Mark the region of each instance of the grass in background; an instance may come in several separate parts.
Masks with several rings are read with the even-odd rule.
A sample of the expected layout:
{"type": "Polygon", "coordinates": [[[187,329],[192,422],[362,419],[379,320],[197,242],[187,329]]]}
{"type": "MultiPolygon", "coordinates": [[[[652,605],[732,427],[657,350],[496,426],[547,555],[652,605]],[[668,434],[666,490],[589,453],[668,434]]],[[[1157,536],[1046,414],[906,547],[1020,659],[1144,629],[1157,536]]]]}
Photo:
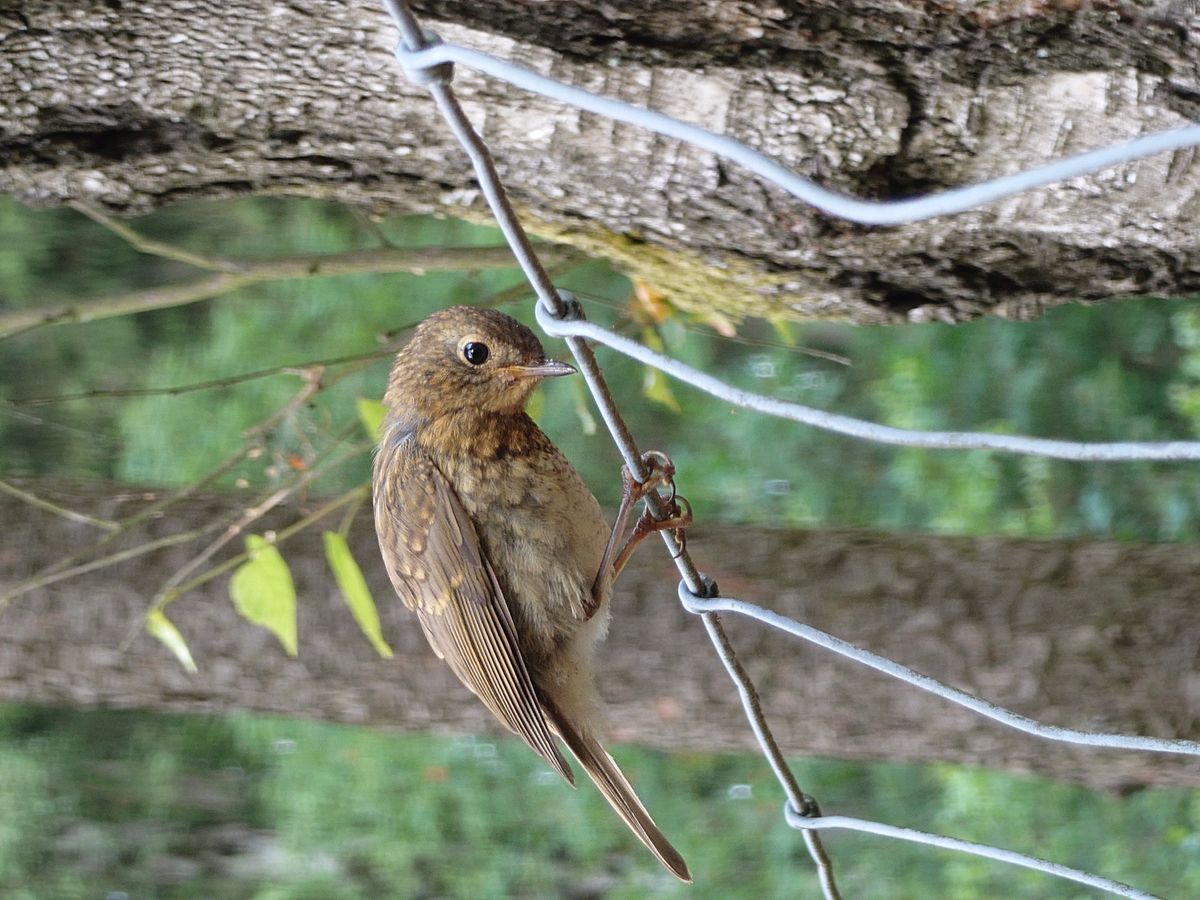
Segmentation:
{"type": "MultiPolygon", "coordinates": [[[[266,717],[194,717],[126,712],[80,712],[0,705],[0,895],[11,898],[316,898],[351,900],[397,897],[753,898],[817,895],[802,839],[782,824],[780,792],[758,755],[659,753],[619,747],[617,753],[655,817],[689,860],[697,884],[681,887],[636,844],[589,783],[574,793],[515,740],[391,735],[372,730],[266,717]]],[[[1150,789],[1122,799],[1050,782],[958,767],[795,760],[800,783],[819,784],[826,808],[998,844],[1094,870],[1170,897],[1200,893],[1200,794],[1150,789]]],[[[1081,888],[1000,865],[869,837],[832,834],[827,837],[846,896],[903,898],[1000,896],[1030,898],[1094,896],[1081,888]]]]}

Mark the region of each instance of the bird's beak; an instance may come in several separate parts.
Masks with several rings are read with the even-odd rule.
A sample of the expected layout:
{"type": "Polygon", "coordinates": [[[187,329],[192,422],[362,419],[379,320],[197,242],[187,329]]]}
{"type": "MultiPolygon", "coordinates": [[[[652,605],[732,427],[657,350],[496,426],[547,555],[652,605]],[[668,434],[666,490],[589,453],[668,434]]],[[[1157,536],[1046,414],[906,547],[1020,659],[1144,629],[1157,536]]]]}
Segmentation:
{"type": "Polygon", "coordinates": [[[573,366],[567,363],[555,360],[546,360],[537,365],[513,367],[514,373],[524,377],[538,378],[563,376],[573,374],[577,371],[573,366]]]}

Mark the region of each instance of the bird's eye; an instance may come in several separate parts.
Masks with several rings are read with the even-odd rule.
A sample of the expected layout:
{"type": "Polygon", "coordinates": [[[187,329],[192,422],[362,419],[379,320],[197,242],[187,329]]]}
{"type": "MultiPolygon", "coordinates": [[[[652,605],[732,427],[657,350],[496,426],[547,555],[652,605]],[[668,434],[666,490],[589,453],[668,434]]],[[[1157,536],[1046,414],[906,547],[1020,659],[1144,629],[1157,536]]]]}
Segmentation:
{"type": "Polygon", "coordinates": [[[476,341],[472,341],[463,345],[461,352],[464,359],[472,365],[478,366],[484,364],[489,357],[490,352],[488,346],[484,343],[476,341]]]}

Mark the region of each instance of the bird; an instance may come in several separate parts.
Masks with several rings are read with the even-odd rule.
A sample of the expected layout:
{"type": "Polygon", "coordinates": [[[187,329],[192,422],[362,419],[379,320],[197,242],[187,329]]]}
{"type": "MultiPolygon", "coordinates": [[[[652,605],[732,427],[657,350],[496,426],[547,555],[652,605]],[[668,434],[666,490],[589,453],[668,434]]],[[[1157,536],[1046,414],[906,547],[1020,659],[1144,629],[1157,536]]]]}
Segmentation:
{"type": "Polygon", "coordinates": [[[556,734],[635,836],[682,882],[692,881],[687,864],[654,822],[623,773],[602,745],[603,719],[596,687],[596,650],[608,630],[612,584],[638,539],[657,529],[682,525],[679,516],[660,524],[643,514],[627,544],[617,551],[631,505],[674,475],[665,457],[646,454],[652,477],[640,485],[623,469],[625,489],[616,524],[610,529],[599,504],[576,470],[525,411],[527,401],[540,380],[575,373],[573,365],[547,358],[541,342],[529,328],[497,310],[457,305],[431,314],[395,357],[384,396],[385,416],[373,465],[372,492],[376,529],[384,564],[397,595],[415,615],[431,648],[504,726],[516,734],[573,787],[574,773],[553,739],[556,734]]]}

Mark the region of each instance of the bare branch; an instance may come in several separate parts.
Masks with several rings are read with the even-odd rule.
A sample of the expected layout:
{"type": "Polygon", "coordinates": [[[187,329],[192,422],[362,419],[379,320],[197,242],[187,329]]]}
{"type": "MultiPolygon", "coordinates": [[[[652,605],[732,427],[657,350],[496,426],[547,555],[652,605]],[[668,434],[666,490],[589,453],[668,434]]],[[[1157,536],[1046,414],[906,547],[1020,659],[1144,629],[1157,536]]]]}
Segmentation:
{"type": "MultiPolygon", "coordinates": [[[[416,326],[415,320],[389,330],[382,338],[387,345],[381,349],[330,358],[304,361],[176,386],[98,390],[4,401],[5,405],[11,407],[34,407],[72,401],[157,396],[172,396],[190,392],[227,387],[266,377],[282,374],[294,375],[297,371],[315,366],[330,367],[360,362],[370,363],[377,359],[390,356],[396,352],[395,338],[416,326]]],[[[500,306],[526,296],[530,293],[526,284],[520,283],[492,294],[475,304],[482,307],[500,306]]],[[[568,262],[549,269],[551,276],[556,278],[566,273],[574,263],[568,262]]],[[[348,372],[336,378],[361,370],[362,366],[356,366],[348,372]]],[[[327,379],[326,386],[336,382],[327,379]]]]}
{"type": "MultiPolygon", "coordinates": [[[[267,417],[243,433],[244,443],[202,476],[189,484],[160,498],[135,514],[120,521],[118,529],[111,532],[89,546],[63,557],[35,573],[29,578],[15,585],[0,595],[0,613],[14,600],[30,591],[46,584],[102,567],[90,563],[76,567],[76,564],[103,549],[131,529],[212,483],[231,470],[262,444],[268,434],[285,418],[310,399],[321,386],[318,378],[309,377],[300,391],[267,417]]],[[[109,564],[121,560],[108,556],[109,564]]]]}
{"type": "Polygon", "coordinates": [[[67,204],[73,209],[91,219],[124,240],[134,249],[143,253],[173,260],[199,268],[222,272],[233,273],[241,271],[240,265],[236,262],[218,257],[211,257],[195,253],[173,245],[147,238],[128,225],[83,202],[71,201],[67,204]]]}
{"type": "Polygon", "coordinates": [[[96,518],[53,503],[21,489],[0,479],[0,490],[36,507],[52,513],[66,519],[99,528],[106,531],[113,532],[119,530],[121,526],[116,522],[96,518]]]}
{"type": "MultiPolygon", "coordinates": [[[[233,269],[191,282],[117,294],[93,299],[50,306],[11,310],[0,314],[0,338],[7,338],[45,326],[88,322],[151,310],[175,307],[213,298],[255,284],[279,280],[330,277],[353,274],[376,274],[402,272],[421,274],[431,271],[474,271],[510,268],[515,264],[508,246],[476,248],[455,247],[401,248],[386,247],[331,254],[307,254],[258,260],[239,260],[233,269]]],[[[566,247],[547,245],[539,248],[550,261],[576,261],[581,258],[578,252],[566,247]]]]}

